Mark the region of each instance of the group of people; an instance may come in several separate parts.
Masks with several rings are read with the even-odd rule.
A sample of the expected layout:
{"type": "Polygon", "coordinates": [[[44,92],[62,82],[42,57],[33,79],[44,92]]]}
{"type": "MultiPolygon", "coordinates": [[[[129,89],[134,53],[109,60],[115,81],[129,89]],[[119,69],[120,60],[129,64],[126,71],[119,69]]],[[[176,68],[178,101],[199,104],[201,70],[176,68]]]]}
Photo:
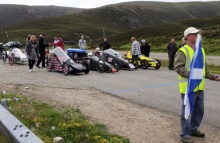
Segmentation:
{"type": "MultiPolygon", "coordinates": [[[[204,78],[207,78],[214,81],[220,81],[220,75],[211,73],[207,68],[205,59],[206,59],[205,52],[202,47],[203,61],[204,65],[202,71],[204,77],[200,83],[194,90],[194,109],[189,118],[187,120],[184,115],[185,113],[185,107],[184,100],[187,88],[188,83],[188,79],[190,75],[191,66],[189,66],[193,60],[196,40],[198,35],[201,31],[193,27],[188,27],[184,32],[184,37],[181,44],[178,48],[175,43],[175,39],[171,38],[170,42],[167,47],[167,50],[169,58],[169,69],[174,70],[178,73],[179,81],[179,88],[182,100],[181,104],[182,108],[180,120],[181,124],[181,141],[185,143],[192,143],[190,136],[193,136],[201,138],[205,138],[205,133],[198,130],[200,126],[203,118],[204,112],[204,78]]],[[[59,46],[64,49],[63,41],[61,36],[54,36],[54,43],[45,44],[45,34],[42,34],[39,39],[38,45],[37,43],[37,39],[35,35],[28,35],[26,50],[28,56],[29,62],[29,72],[33,71],[33,66],[37,60],[36,66],[39,67],[39,65],[42,61],[42,67],[45,67],[45,48],[49,46],[55,46],[53,47],[59,46]]],[[[150,48],[149,43],[148,45],[145,39],[141,40],[141,44],[137,41],[135,37],[131,37],[131,48],[132,62],[137,61],[139,55],[143,54],[149,58],[150,48]]],[[[103,47],[103,50],[109,49],[111,47],[106,38],[104,40],[98,47],[103,47]]],[[[79,45],[80,49],[86,49],[86,41],[83,35],[79,41],[79,45]]]]}
{"type": "Polygon", "coordinates": [[[132,62],[137,69],[138,65],[138,56],[141,55],[146,55],[144,56],[149,57],[150,51],[150,45],[145,41],[147,40],[143,39],[141,41],[141,46],[140,44],[136,39],[135,37],[131,37],[131,41],[132,43],[131,48],[132,62]]]}
{"type": "Polygon", "coordinates": [[[45,53],[46,47],[53,46],[55,48],[59,46],[60,47],[64,50],[64,43],[61,35],[57,36],[54,37],[54,42],[52,43],[47,44],[45,41],[46,36],[47,35],[43,34],[39,36],[39,40],[37,42],[37,37],[34,35],[28,34],[28,36],[26,40],[26,51],[28,59],[29,71],[30,72],[34,71],[33,68],[36,62],[36,67],[41,68],[40,65],[41,62],[42,64],[42,68],[46,67],[45,66],[45,53]]]}

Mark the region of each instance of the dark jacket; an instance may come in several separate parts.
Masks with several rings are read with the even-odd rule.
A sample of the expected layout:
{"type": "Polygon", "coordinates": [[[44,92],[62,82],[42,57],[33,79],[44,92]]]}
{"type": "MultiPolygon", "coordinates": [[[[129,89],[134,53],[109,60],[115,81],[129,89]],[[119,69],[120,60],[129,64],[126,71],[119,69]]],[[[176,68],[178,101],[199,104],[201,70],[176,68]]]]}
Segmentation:
{"type": "Polygon", "coordinates": [[[104,42],[106,41],[102,42],[99,46],[99,47],[103,47],[103,51],[112,47],[110,45],[107,40],[106,42],[104,42]]]}
{"type": "Polygon", "coordinates": [[[44,52],[46,47],[49,47],[49,45],[45,43],[45,39],[42,37],[40,37],[39,40],[38,47],[40,52],[44,52]]]}
{"type": "Polygon", "coordinates": [[[167,45],[167,51],[169,56],[175,56],[175,55],[177,51],[177,47],[175,43],[174,44],[170,43],[167,45]]]}
{"type": "Polygon", "coordinates": [[[146,43],[145,45],[142,44],[140,48],[141,48],[141,53],[146,56],[149,56],[150,51],[150,47],[149,44],[146,43]]]}
{"type": "MultiPolygon", "coordinates": [[[[31,55],[32,45],[32,44],[37,46],[37,42],[33,42],[29,41],[26,47],[26,49],[27,55],[31,55]]],[[[38,48],[35,48],[37,56],[39,53],[39,52],[38,48]]]]}

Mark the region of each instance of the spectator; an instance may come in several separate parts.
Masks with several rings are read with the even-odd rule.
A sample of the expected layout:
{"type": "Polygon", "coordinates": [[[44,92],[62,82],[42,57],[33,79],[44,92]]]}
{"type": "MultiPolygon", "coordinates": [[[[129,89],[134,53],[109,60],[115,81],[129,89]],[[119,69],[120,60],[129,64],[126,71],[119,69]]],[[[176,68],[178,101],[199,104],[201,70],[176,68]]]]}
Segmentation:
{"type": "Polygon", "coordinates": [[[28,59],[29,67],[29,72],[35,71],[33,69],[33,67],[38,58],[39,55],[40,57],[39,51],[37,45],[37,40],[35,35],[32,35],[30,38],[30,39],[26,47],[26,51],[28,59]]]}
{"type": "Polygon", "coordinates": [[[31,36],[31,34],[28,34],[28,37],[26,39],[26,46],[28,44],[31,36]]]}
{"type": "Polygon", "coordinates": [[[186,44],[186,41],[184,36],[182,39],[182,43],[178,46],[178,50],[186,44]]]}
{"type": "Polygon", "coordinates": [[[147,57],[149,57],[150,49],[150,47],[146,40],[142,39],[141,42],[141,47],[140,47],[141,49],[141,53],[147,57]]]}
{"type": "Polygon", "coordinates": [[[38,47],[40,55],[40,59],[39,57],[37,64],[35,65],[39,68],[41,67],[39,66],[42,61],[42,68],[46,67],[45,66],[45,51],[46,47],[49,47],[49,45],[45,43],[45,41],[46,35],[44,34],[42,34],[39,39],[38,47]]]}
{"type": "MultiPolygon", "coordinates": [[[[54,36],[54,42],[53,43],[55,44],[59,42],[59,37],[58,36],[54,36]]],[[[54,50],[57,46],[56,44],[54,47],[54,50]]]]}
{"type": "Polygon", "coordinates": [[[86,48],[86,41],[84,37],[84,35],[82,35],[80,40],[79,41],[78,46],[79,44],[79,48],[85,50],[86,48]]]}
{"type": "Polygon", "coordinates": [[[99,47],[103,47],[103,51],[108,49],[111,48],[111,47],[108,41],[107,42],[107,38],[104,38],[104,40],[99,46],[99,47]]]}
{"type": "Polygon", "coordinates": [[[138,67],[138,56],[141,55],[140,46],[139,42],[135,40],[137,39],[134,37],[132,37],[131,40],[132,44],[131,48],[132,62],[135,66],[136,70],[138,67]]]}
{"type": "Polygon", "coordinates": [[[171,38],[170,42],[167,46],[167,50],[169,59],[169,68],[168,66],[169,70],[174,70],[174,66],[173,68],[174,64],[173,66],[174,62],[174,57],[177,51],[177,47],[175,43],[175,39],[173,38],[171,38]]]}

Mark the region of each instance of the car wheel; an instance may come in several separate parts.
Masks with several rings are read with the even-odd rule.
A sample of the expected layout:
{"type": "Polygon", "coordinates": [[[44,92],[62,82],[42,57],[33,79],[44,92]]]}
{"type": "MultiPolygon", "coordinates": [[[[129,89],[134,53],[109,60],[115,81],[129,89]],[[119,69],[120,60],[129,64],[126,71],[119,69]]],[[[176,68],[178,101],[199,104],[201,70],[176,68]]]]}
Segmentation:
{"type": "Polygon", "coordinates": [[[13,57],[10,56],[9,59],[9,64],[12,66],[14,64],[14,60],[13,57]]]}
{"type": "Polygon", "coordinates": [[[157,62],[156,65],[155,69],[159,69],[161,67],[161,63],[160,60],[154,60],[157,62]]]}
{"type": "Polygon", "coordinates": [[[98,60],[97,63],[96,68],[98,72],[103,73],[105,70],[105,62],[102,60],[98,60]]]}
{"type": "Polygon", "coordinates": [[[120,60],[114,59],[112,62],[113,67],[116,69],[116,73],[117,72],[121,69],[121,65],[119,61],[120,60]]]}
{"type": "Polygon", "coordinates": [[[49,59],[47,66],[47,71],[50,72],[51,72],[53,67],[52,68],[52,63],[49,59]]]}
{"type": "Polygon", "coordinates": [[[144,69],[148,69],[148,65],[147,61],[143,60],[145,61],[141,61],[141,67],[144,69]]]}
{"type": "Polygon", "coordinates": [[[86,69],[84,71],[85,74],[88,74],[90,70],[89,65],[87,62],[84,62],[84,65],[86,69]]]}
{"type": "Polygon", "coordinates": [[[63,65],[63,73],[66,77],[69,73],[69,67],[65,62],[63,65]]]}

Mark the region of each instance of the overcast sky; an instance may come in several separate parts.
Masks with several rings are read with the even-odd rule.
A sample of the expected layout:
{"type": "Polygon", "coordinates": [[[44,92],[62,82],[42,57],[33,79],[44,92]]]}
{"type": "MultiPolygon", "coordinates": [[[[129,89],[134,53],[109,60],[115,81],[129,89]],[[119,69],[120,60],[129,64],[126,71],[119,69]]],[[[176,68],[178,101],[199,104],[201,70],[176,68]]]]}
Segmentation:
{"type": "MultiPolygon", "coordinates": [[[[30,5],[52,5],[61,6],[70,7],[87,8],[93,8],[116,3],[132,1],[142,1],[140,0],[89,0],[70,0],[0,0],[0,4],[13,4],[30,5]]],[[[141,0],[144,1],[155,1],[172,2],[178,2],[195,1],[207,1],[205,2],[212,1],[219,1],[217,0],[141,0]]]]}

